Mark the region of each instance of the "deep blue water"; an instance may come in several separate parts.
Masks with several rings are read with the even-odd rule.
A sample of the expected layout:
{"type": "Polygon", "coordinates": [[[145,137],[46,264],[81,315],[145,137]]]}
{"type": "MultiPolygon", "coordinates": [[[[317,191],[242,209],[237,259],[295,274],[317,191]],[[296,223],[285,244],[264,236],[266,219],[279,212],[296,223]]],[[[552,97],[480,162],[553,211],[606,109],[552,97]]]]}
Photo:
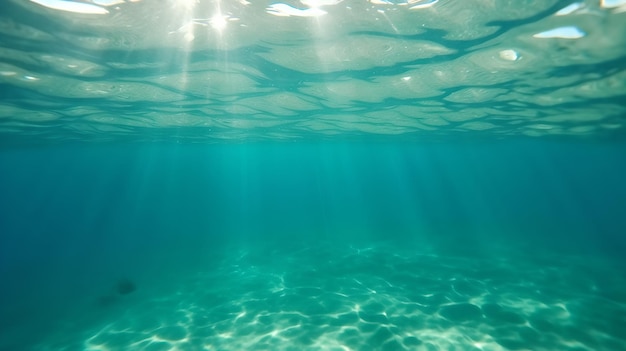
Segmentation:
{"type": "Polygon", "coordinates": [[[425,233],[471,239],[473,235],[503,231],[505,237],[516,238],[522,231],[524,240],[539,238],[576,246],[578,236],[601,244],[608,239],[620,240],[625,220],[622,215],[626,197],[622,176],[626,170],[626,150],[622,143],[505,141],[497,142],[446,144],[366,143],[269,143],[234,145],[174,145],[170,144],[72,145],[2,151],[2,224],[7,232],[51,241],[45,243],[65,242],[43,232],[79,239],[89,233],[88,243],[96,237],[108,242],[111,238],[127,238],[138,231],[150,233],[155,241],[170,236],[220,238],[246,238],[261,235],[301,235],[324,239],[333,238],[336,231],[377,239],[388,237],[390,233],[408,234],[425,233]],[[455,234],[462,227],[465,234],[455,234]]]}
{"type": "MultiPolygon", "coordinates": [[[[528,345],[534,349],[551,349],[580,338],[583,330],[598,330],[609,335],[605,342],[591,334],[582,339],[583,345],[597,349],[620,349],[625,345],[622,333],[611,329],[626,318],[624,269],[626,188],[622,180],[626,165],[626,148],[620,143],[519,141],[445,144],[367,143],[272,143],[220,145],[135,144],[71,145],[4,150],[0,154],[0,214],[0,254],[2,285],[0,346],[2,350],[30,349],[32,342],[41,342],[33,349],[83,349],[81,344],[94,330],[128,317],[132,328],[143,328],[141,313],[157,313],[153,318],[176,318],[142,305],[157,298],[183,309],[183,304],[210,309],[217,305],[192,295],[227,290],[226,301],[255,294],[267,304],[282,300],[269,292],[276,288],[263,277],[263,263],[286,275],[313,270],[322,275],[311,282],[318,289],[345,289],[347,282],[335,282],[332,288],[324,285],[340,278],[368,279],[368,270],[386,269],[370,274],[391,282],[387,288],[423,289],[402,281],[397,275],[414,274],[420,279],[442,279],[447,288],[451,275],[497,287],[488,293],[504,300],[499,303],[517,318],[533,320],[539,312],[506,303],[531,298],[574,305],[587,299],[587,308],[610,309],[601,316],[610,324],[597,326],[597,322],[573,319],[571,328],[582,330],[572,335],[559,330],[557,341],[540,339],[530,342],[518,330],[505,337],[490,331],[497,345],[528,345]],[[244,271],[237,280],[221,270],[242,259],[242,250],[261,262],[237,262],[244,271]],[[107,299],[120,279],[131,279],[138,291],[107,299]],[[349,256],[355,248],[372,250],[374,256],[360,263],[349,256]],[[424,254],[436,254],[427,275],[421,262],[409,263],[424,254]],[[218,276],[209,279],[210,285],[197,291],[193,287],[205,278],[192,278],[199,273],[218,276]],[[462,273],[479,262],[482,268],[462,273]],[[513,281],[497,286],[503,276],[513,281]],[[542,293],[528,292],[534,284],[542,293]],[[138,310],[128,315],[123,309],[138,310]]],[[[324,312],[308,312],[309,301],[292,302],[308,318],[320,319],[302,333],[312,333],[298,344],[287,336],[282,342],[244,341],[222,344],[224,348],[305,347],[317,350],[347,339],[338,335],[315,347],[316,323],[324,323],[324,312]]],[[[385,347],[388,337],[368,341],[370,331],[363,329],[363,337],[353,340],[356,349],[412,349],[411,340],[385,347]]],[[[508,324],[485,317],[478,319],[452,316],[452,323],[461,322],[480,338],[481,322],[499,328],[508,324]]],[[[122,339],[113,349],[145,349],[122,339]]],[[[407,320],[397,322],[391,333],[405,333],[407,320]]],[[[189,322],[190,337],[198,333],[197,340],[210,337],[192,330],[200,322],[189,322]]],[[[466,340],[446,341],[462,350],[470,349],[466,340]]],[[[392,289],[388,295],[406,303],[411,299],[392,289]]],[[[198,349],[192,338],[182,343],[184,349],[198,349]]],[[[423,294],[446,293],[436,284],[423,294]]],[[[430,342],[430,349],[445,346],[441,338],[430,342]]],[[[574,318],[597,318],[574,309],[574,318]]],[[[397,308],[398,301],[381,302],[388,309],[397,308]]],[[[265,333],[254,328],[245,333],[246,337],[265,333]]],[[[277,317],[288,311],[277,307],[277,317]]],[[[346,315],[346,325],[357,322],[346,315]]],[[[370,329],[380,322],[374,316],[370,329]]],[[[551,312],[542,312],[554,323],[551,312]]],[[[359,302],[360,294],[347,301],[359,302]]],[[[418,329],[414,337],[423,340],[418,329]]],[[[233,334],[241,328],[231,326],[233,334]]]]}

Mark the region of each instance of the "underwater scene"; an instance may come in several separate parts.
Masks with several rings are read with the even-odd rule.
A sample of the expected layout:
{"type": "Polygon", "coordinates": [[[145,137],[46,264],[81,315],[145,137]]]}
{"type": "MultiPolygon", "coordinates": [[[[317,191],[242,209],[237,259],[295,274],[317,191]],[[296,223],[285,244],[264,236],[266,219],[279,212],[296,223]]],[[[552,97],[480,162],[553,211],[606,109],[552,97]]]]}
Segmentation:
{"type": "Polygon", "coordinates": [[[0,7],[0,351],[506,351],[626,351],[626,0],[5,0],[0,7]]]}

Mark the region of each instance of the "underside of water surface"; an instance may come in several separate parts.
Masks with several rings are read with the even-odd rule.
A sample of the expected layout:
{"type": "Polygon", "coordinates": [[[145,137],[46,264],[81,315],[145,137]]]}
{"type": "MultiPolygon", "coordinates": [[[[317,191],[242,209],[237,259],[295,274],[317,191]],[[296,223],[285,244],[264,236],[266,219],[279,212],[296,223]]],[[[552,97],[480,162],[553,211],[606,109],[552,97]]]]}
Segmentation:
{"type": "Polygon", "coordinates": [[[82,1],[49,0],[7,1],[0,16],[0,91],[0,133],[3,143],[133,140],[171,140],[198,143],[270,140],[388,139],[410,141],[472,137],[509,138],[514,136],[608,138],[624,135],[626,88],[626,24],[623,0],[556,1],[452,0],[368,1],[316,0],[297,2],[194,0],[142,1],[104,0],[82,1]]]}

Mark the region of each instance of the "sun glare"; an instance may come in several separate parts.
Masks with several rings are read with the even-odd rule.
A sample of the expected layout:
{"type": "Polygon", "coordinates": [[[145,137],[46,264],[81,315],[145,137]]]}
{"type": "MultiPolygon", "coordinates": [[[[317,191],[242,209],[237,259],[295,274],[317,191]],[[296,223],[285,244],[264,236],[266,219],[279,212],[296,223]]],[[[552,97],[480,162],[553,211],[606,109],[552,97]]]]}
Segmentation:
{"type": "Polygon", "coordinates": [[[209,23],[212,28],[220,32],[226,28],[228,16],[225,16],[220,13],[216,13],[210,20],[209,23]]]}

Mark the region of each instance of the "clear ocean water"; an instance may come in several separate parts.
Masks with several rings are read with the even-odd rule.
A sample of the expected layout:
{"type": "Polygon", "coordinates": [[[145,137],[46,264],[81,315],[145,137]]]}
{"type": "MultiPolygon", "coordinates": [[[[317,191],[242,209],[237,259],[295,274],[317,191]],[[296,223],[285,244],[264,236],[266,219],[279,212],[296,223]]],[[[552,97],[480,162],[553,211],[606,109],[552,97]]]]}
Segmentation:
{"type": "Polygon", "coordinates": [[[626,351],[626,0],[298,0],[5,0],[0,7],[0,351],[244,351],[249,350],[288,351],[507,351],[626,351]]]}

